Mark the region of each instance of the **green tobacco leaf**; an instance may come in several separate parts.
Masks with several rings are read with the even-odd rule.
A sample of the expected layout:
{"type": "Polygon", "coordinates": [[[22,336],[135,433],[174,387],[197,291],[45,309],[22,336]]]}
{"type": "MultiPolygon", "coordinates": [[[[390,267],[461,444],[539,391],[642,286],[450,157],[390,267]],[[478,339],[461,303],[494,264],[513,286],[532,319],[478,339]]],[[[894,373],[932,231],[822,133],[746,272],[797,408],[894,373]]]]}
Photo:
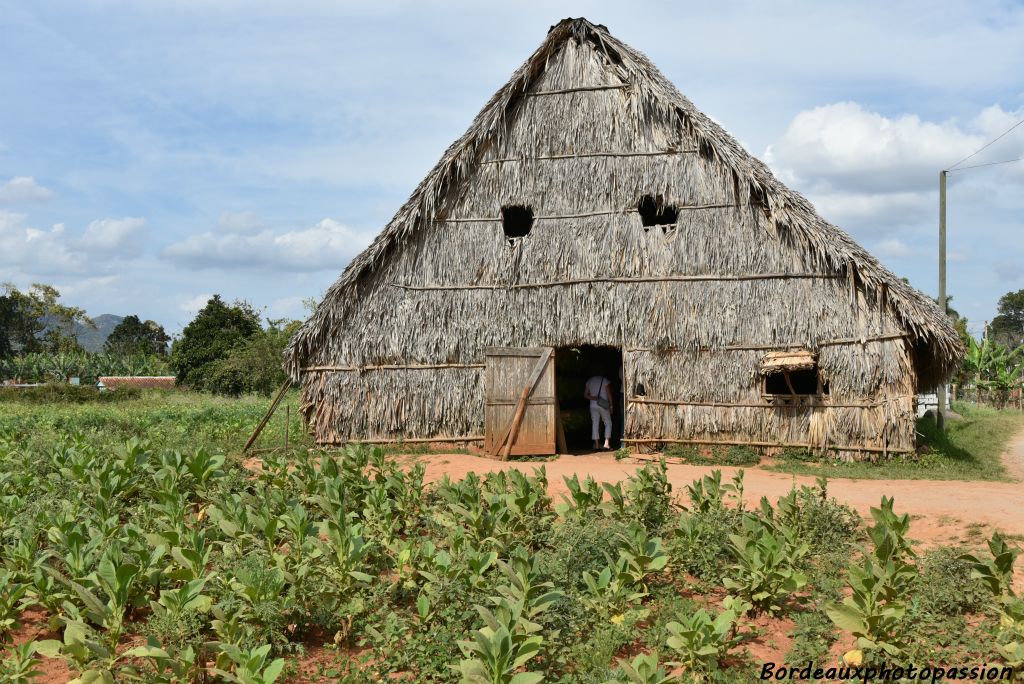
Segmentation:
{"type": "Polygon", "coordinates": [[[834,604],[826,607],[825,611],[832,622],[842,629],[852,632],[857,632],[864,631],[864,624],[862,616],[858,608],[845,604],[834,604]]]}

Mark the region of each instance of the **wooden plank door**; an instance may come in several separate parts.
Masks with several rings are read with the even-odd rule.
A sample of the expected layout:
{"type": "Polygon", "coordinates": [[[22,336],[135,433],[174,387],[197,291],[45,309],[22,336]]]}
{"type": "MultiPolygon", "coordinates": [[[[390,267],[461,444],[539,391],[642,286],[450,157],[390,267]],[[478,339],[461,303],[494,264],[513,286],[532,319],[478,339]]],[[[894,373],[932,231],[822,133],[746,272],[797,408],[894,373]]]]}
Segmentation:
{"type": "Polygon", "coordinates": [[[556,413],[555,370],[553,349],[546,347],[527,347],[523,348],[485,348],[485,388],[486,394],[485,417],[485,451],[490,454],[495,452],[498,441],[503,439],[512,423],[524,388],[533,378],[533,374],[542,358],[547,360],[527,399],[523,415],[510,450],[510,455],[548,455],[556,453],[556,413]]]}

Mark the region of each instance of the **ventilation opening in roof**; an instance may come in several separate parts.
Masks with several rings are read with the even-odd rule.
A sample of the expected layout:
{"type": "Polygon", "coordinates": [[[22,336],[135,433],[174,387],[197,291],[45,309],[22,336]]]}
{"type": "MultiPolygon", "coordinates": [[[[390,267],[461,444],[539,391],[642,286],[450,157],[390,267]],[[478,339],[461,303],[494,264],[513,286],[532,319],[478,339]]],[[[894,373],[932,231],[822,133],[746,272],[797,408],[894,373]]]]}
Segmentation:
{"type": "Polygon", "coordinates": [[[531,207],[516,205],[501,208],[502,220],[504,233],[507,238],[512,239],[526,236],[531,230],[533,223],[533,211],[531,207]]]}
{"type": "Polygon", "coordinates": [[[643,227],[660,226],[670,226],[676,223],[678,216],[678,212],[675,206],[665,204],[661,196],[655,198],[650,195],[646,195],[641,198],[638,207],[643,227]]]}

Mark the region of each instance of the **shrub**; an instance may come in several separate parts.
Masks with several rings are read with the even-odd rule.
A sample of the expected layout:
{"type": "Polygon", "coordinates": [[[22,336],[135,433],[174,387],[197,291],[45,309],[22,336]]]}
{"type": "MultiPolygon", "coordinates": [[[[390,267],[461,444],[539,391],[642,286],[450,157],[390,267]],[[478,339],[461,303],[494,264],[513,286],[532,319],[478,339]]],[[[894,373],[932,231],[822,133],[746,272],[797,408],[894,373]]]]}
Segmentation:
{"type": "Polygon", "coordinates": [[[817,555],[846,550],[856,540],[862,519],[853,508],[827,495],[827,479],[819,477],[815,487],[802,486],[791,490],[787,495],[778,499],[774,512],[762,501],[762,511],[769,517],[778,518],[782,523],[795,531],[798,537],[808,543],[813,554],[817,555]]]}
{"type": "Polygon", "coordinates": [[[218,295],[214,295],[197,315],[184,329],[181,338],[174,343],[171,355],[171,366],[175,373],[178,382],[195,389],[208,389],[210,364],[226,358],[233,348],[261,331],[259,316],[247,303],[239,302],[232,306],[225,304],[218,295]]]}
{"type": "Polygon", "coordinates": [[[605,517],[568,518],[553,527],[544,541],[545,548],[538,553],[538,565],[540,573],[551,578],[558,586],[582,588],[582,576],[587,572],[597,575],[608,565],[609,559],[617,556],[619,535],[628,533],[629,528],[626,523],[605,517]]]}
{"type": "Polygon", "coordinates": [[[29,404],[68,403],[76,404],[93,403],[110,403],[137,399],[142,395],[142,391],[136,387],[123,387],[113,391],[100,392],[94,386],[77,386],[61,383],[49,383],[38,387],[22,388],[17,389],[0,387],[0,402],[19,402],[29,404]]]}
{"type": "Polygon", "coordinates": [[[283,353],[289,339],[300,324],[296,321],[282,328],[272,323],[268,329],[259,331],[240,341],[222,357],[207,364],[205,373],[204,388],[216,393],[231,396],[237,396],[247,393],[255,393],[268,396],[281,386],[287,377],[281,365],[283,353]]]}
{"type": "Polygon", "coordinates": [[[702,513],[691,513],[685,512],[680,515],[674,536],[670,540],[670,556],[677,567],[702,580],[718,584],[724,576],[726,564],[733,558],[728,544],[730,535],[736,531],[740,516],[736,511],[724,508],[716,508],[702,513]]]}
{"type": "Polygon", "coordinates": [[[915,595],[918,599],[918,609],[934,615],[947,616],[978,612],[984,608],[990,596],[982,580],[972,577],[972,564],[963,558],[964,550],[953,547],[940,547],[926,552],[921,556],[918,565],[920,573],[915,595]]]}

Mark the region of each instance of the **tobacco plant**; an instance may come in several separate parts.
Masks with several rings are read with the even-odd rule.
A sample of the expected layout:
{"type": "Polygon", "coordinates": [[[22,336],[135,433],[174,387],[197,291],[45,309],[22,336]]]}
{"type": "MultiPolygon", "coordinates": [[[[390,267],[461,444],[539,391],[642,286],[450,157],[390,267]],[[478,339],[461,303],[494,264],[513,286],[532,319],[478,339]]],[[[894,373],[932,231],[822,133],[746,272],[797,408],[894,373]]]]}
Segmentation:
{"type": "Polygon", "coordinates": [[[915,557],[907,537],[910,520],[908,514],[898,515],[893,512],[893,499],[883,496],[880,508],[871,508],[871,515],[876,523],[867,530],[873,547],[865,553],[860,565],[851,565],[849,569],[849,583],[852,593],[839,604],[831,604],[826,607],[826,613],[837,626],[850,632],[856,637],[858,649],[864,651],[881,651],[884,657],[898,656],[904,652],[907,629],[904,618],[907,610],[907,598],[912,592],[918,576],[917,568],[909,562],[915,557]]]}
{"type": "Polygon", "coordinates": [[[744,640],[737,632],[739,615],[750,610],[750,604],[728,596],[723,603],[723,610],[716,617],[702,607],[695,613],[668,624],[667,629],[671,635],[666,642],[677,658],[672,665],[703,672],[716,671],[727,654],[744,640]]]}
{"type": "Polygon", "coordinates": [[[37,651],[37,642],[28,642],[17,646],[13,646],[0,652],[0,682],[7,684],[26,684],[42,676],[43,671],[36,669],[42,662],[36,657],[37,651]]]}
{"type": "Polygon", "coordinates": [[[751,614],[779,613],[791,595],[805,587],[807,583],[805,574],[797,569],[799,562],[809,551],[807,543],[797,541],[793,531],[770,521],[748,514],[743,517],[741,533],[729,535],[730,545],[736,561],[731,567],[729,576],[723,579],[724,586],[751,604],[751,614]]]}
{"type": "MultiPolygon", "coordinates": [[[[649,654],[641,653],[634,658],[630,664],[625,661],[619,662],[619,668],[625,676],[627,684],[668,684],[679,681],[679,678],[668,674],[663,668],[659,667],[658,653],[656,651],[649,654]]],[[[604,684],[624,684],[619,680],[613,680],[604,684]]]]}
{"type": "Polygon", "coordinates": [[[1016,669],[1024,668],[1024,599],[1018,597],[1013,588],[1014,564],[1021,551],[1007,543],[998,532],[994,532],[987,544],[992,558],[988,560],[981,560],[970,554],[961,557],[972,564],[972,578],[981,579],[996,600],[995,612],[999,620],[997,636],[997,650],[1008,665],[1016,669]]]}

